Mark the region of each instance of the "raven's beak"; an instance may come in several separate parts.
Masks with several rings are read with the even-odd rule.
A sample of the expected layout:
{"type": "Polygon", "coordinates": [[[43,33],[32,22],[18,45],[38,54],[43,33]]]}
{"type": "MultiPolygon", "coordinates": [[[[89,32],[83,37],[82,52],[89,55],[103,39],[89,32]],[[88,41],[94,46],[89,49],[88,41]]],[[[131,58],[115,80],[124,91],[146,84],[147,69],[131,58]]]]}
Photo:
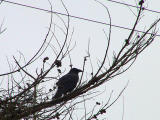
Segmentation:
{"type": "Polygon", "coordinates": [[[83,70],[78,69],[78,72],[83,72],[83,70]]]}

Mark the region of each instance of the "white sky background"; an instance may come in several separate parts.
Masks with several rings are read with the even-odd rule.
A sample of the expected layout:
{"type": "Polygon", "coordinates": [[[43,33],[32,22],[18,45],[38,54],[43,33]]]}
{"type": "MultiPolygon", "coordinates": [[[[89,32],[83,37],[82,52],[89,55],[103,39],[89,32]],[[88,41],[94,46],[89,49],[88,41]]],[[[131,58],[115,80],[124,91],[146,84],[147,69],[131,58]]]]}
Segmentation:
{"type": "MultiPolygon", "coordinates": [[[[105,85],[108,95],[113,89],[116,96],[121,91],[129,79],[129,87],[125,90],[124,97],[125,107],[124,120],[160,120],[160,102],[160,93],[159,95],[160,87],[159,72],[160,60],[159,47],[160,43],[159,41],[159,37],[157,37],[150,47],[149,47],[140,55],[135,63],[131,68],[131,69],[124,74],[114,79],[110,82],[105,84],[102,88],[104,89],[105,85]]],[[[6,55],[12,62],[12,55],[18,56],[18,51],[22,52],[26,58],[26,61],[30,59],[38,49],[43,41],[48,27],[50,18],[50,14],[42,11],[36,10],[7,3],[0,4],[0,24],[4,19],[3,27],[8,29],[0,36],[0,46],[1,50],[0,55],[0,73],[8,72],[8,68],[6,60],[6,55]]],[[[82,20],[71,18],[71,32],[74,27],[73,41],[72,46],[76,40],[76,48],[72,51],[71,55],[74,67],[82,68],[83,62],[83,58],[86,54],[88,40],[90,37],[91,46],[91,50],[93,62],[96,68],[97,60],[102,58],[104,52],[105,47],[106,39],[103,32],[103,28],[107,32],[109,27],[96,23],[89,22],[82,20]]],[[[71,15],[73,15],[104,22],[108,23],[108,17],[107,13],[104,8],[93,0],[68,0],[64,0],[65,4],[67,8],[71,15]]],[[[112,18],[112,24],[131,28],[134,22],[135,17],[128,7],[113,3],[104,0],[100,0],[108,7],[112,18]]],[[[130,31],[112,27],[112,39],[111,43],[110,55],[112,55],[113,50],[117,51],[121,46],[124,39],[127,38],[129,32],[130,31]]],[[[155,20],[160,17],[160,14],[145,11],[140,26],[136,29],[142,30],[146,29],[155,20]]],[[[122,115],[122,105],[123,97],[121,97],[117,103],[108,111],[107,116],[109,120],[121,119],[122,115]]],[[[50,9],[49,1],[43,0],[12,0],[12,1],[24,4],[42,8],[46,9],[50,9]]],[[[153,0],[151,1],[146,1],[145,5],[149,9],[159,11],[159,4],[157,0],[153,0]]],[[[53,5],[53,11],[61,12],[64,13],[64,9],[61,4],[62,3],[57,0],[52,1],[53,5]]],[[[66,69],[69,70],[68,61],[64,60],[62,70],[66,69]]],[[[61,25],[60,21],[54,16],[54,23],[61,25]]],[[[135,0],[129,0],[125,2],[130,4],[135,5],[135,0]]],[[[31,71],[34,72],[38,65],[33,66],[31,71]]],[[[131,8],[136,13],[137,15],[136,8],[131,8]]],[[[88,72],[90,72],[89,64],[87,67],[88,72]]],[[[54,53],[45,53],[49,56],[54,53]]],[[[106,96],[100,96],[100,100],[106,96]]],[[[50,57],[52,61],[55,57],[50,57]]],[[[60,34],[58,39],[62,40],[61,39],[60,34]]],[[[122,0],[116,0],[122,2],[122,0]]],[[[159,25],[156,27],[159,28],[159,25]]]]}

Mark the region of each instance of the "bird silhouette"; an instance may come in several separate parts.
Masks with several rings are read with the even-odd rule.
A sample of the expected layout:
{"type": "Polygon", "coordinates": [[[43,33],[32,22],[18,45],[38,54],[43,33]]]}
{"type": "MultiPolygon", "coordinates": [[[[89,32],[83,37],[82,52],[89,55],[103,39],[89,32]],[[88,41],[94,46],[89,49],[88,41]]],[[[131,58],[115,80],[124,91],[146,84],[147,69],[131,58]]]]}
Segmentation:
{"type": "Polygon", "coordinates": [[[65,94],[66,94],[73,91],[77,84],[79,79],[78,73],[81,72],[82,72],[82,70],[75,68],[73,68],[69,71],[70,72],[60,78],[56,84],[58,88],[56,93],[54,97],[53,96],[53,100],[54,98],[58,98],[65,94]]]}

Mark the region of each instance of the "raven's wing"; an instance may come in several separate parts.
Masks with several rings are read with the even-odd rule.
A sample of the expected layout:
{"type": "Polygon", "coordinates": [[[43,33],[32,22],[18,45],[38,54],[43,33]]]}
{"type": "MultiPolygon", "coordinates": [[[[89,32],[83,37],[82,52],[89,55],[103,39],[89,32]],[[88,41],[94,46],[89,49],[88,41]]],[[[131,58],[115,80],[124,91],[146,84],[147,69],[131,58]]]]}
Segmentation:
{"type": "Polygon", "coordinates": [[[70,87],[74,86],[72,87],[76,87],[76,85],[78,81],[79,78],[78,75],[72,74],[67,74],[65,75],[59,79],[60,80],[56,83],[58,87],[62,87],[66,88],[70,87]]]}
{"type": "Polygon", "coordinates": [[[52,98],[57,98],[63,96],[61,95],[68,93],[66,92],[71,92],[76,86],[79,78],[78,75],[74,74],[67,74],[65,75],[59,79],[60,80],[56,83],[58,87],[57,91],[54,97],[52,98]]]}

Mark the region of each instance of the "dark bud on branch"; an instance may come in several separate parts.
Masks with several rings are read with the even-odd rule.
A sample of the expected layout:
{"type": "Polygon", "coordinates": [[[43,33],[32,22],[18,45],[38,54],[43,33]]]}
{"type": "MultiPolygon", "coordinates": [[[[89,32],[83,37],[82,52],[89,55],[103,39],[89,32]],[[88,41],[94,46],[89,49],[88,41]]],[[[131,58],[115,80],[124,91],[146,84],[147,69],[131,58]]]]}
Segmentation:
{"type": "Polygon", "coordinates": [[[142,7],[142,11],[143,10],[146,8],[142,7]]]}
{"type": "Polygon", "coordinates": [[[60,119],[59,116],[61,115],[58,113],[57,112],[55,117],[58,119],[60,119]]]}
{"type": "Polygon", "coordinates": [[[50,89],[49,88],[49,92],[52,92],[54,90],[50,89]]]}
{"type": "Polygon", "coordinates": [[[61,73],[61,70],[59,69],[56,70],[60,73],[61,73]]]}
{"type": "Polygon", "coordinates": [[[43,64],[44,63],[48,60],[49,60],[49,57],[45,57],[43,60],[43,64]]]}
{"type": "Polygon", "coordinates": [[[87,61],[87,57],[84,57],[84,61],[87,61]]]}
{"type": "Polygon", "coordinates": [[[97,119],[97,116],[95,115],[94,114],[93,118],[97,119]]]}
{"type": "Polygon", "coordinates": [[[100,102],[96,102],[96,105],[100,105],[100,102]]]}
{"type": "Polygon", "coordinates": [[[72,64],[69,65],[72,69],[73,65],[72,64]]]}
{"type": "Polygon", "coordinates": [[[54,91],[56,88],[56,86],[54,86],[53,89],[54,91]]]}
{"type": "Polygon", "coordinates": [[[144,0],[140,0],[139,4],[141,7],[144,2],[144,0]]]}
{"type": "Polygon", "coordinates": [[[126,39],[125,40],[126,45],[129,45],[129,41],[130,40],[126,39]]]}
{"type": "Polygon", "coordinates": [[[102,114],[106,113],[106,110],[105,109],[101,109],[100,112],[100,114],[102,114]]]}
{"type": "Polygon", "coordinates": [[[61,67],[62,65],[61,61],[60,60],[56,60],[55,63],[56,67],[61,67]]]}

